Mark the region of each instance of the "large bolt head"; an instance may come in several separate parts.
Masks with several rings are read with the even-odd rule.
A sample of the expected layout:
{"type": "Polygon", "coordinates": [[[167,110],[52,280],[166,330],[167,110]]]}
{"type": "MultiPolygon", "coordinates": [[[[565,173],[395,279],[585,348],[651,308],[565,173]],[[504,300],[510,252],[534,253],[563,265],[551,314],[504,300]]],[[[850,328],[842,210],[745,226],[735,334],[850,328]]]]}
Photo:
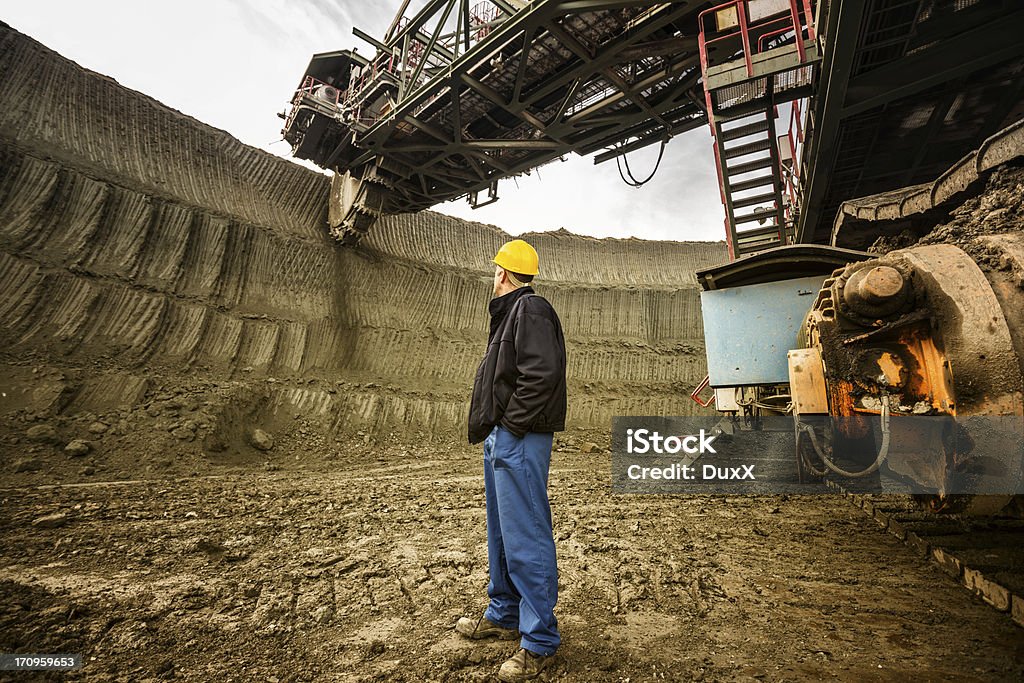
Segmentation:
{"type": "Polygon", "coordinates": [[[866,264],[856,264],[849,266],[833,287],[843,314],[847,318],[862,325],[875,326],[881,321],[908,309],[912,302],[913,292],[912,283],[899,264],[890,264],[884,261],[876,261],[866,264]]]}
{"type": "Polygon", "coordinates": [[[902,276],[898,270],[890,266],[880,265],[872,268],[863,276],[857,284],[857,293],[861,299],[871,304],[878,304],[897,296],[902,292],[905,284],[902,276]]]}

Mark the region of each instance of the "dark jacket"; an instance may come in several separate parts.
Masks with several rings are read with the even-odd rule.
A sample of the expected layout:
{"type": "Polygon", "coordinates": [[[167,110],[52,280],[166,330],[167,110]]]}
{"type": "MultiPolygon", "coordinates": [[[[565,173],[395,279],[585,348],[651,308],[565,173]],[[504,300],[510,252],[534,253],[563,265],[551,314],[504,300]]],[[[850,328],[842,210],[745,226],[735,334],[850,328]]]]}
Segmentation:
{"type": "Polygon", "coordinates": [[[476,373],[469,413],[468,435],[470,443],[478,443],[484,440],[496,424],[500,424],[519,437],[528,432],[552,432],[564,430],[566,411],[566,362],[564,338],[559,318],[548,301],[534,293],[531,287],[523,287],[490,301],[491,325],[487,349],[476,373]]]}

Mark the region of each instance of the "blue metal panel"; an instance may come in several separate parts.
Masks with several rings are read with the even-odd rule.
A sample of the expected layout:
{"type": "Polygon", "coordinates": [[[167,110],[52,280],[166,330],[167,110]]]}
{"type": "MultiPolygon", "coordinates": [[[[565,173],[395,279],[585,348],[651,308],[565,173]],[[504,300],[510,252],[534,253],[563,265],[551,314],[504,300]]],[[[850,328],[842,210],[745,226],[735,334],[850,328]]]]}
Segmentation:
{"type": "Polygon", "coordinates": [[[824,280],[824,275],[782,281],[700,292],[710,383],[711,387],[788,383],[787,350],[795,348],[798,331],[824,280]]]}

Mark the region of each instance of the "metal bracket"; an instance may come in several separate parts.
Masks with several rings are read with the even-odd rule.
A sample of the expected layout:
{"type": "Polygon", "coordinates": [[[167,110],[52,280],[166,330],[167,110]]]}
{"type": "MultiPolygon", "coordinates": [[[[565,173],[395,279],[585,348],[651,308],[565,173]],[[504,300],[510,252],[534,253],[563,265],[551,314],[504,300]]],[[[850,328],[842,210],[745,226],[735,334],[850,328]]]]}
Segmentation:
{"type": "Polygon", "coordinates": [[[498,180],[494,179],[490,184],[487,191],[488,195],[487,200],[483,202],[479,201],[479,191],[474,191],[468,195],[468,201],[472,209],[476,209],[495,203],[499,199],[497,191],[498,180]]]}
{"type": "Polygon", "coordinates": [[[697,387],[690,393],[690,398],[703,407],[708,407],[715,402],[716,398],[714,394],[706,401],[700,398],[700,394],[709,386],[710,380],[710,376],[706,376],[697,387]]]}

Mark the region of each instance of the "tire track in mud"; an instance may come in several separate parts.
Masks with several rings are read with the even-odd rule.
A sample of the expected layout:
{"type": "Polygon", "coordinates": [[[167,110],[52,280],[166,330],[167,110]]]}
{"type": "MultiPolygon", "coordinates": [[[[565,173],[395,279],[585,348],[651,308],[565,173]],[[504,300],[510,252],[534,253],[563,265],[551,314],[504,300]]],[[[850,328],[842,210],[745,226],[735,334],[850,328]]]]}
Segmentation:
{"type": "Polygon", "coordinates": [[[876,521],[880,527],[905,543],[912,552],[930,559],[944,572],[999,612],[1007,613],[1018,626],[1024,627],[1024,549],[1024,521],[1012,515],[974,518],[969,517],[936,515],[923,511],[914,501],[895,495],[855,493],[830,480],[828,486],[876,521]]]}
{"type": "MultiPolygon", "coordinates": [[[[370,437],[391,432],[406,442],[461,435],[468,385],[485,338],[490,256],[507,236],[498,229],[428,213],[384,219],[358,250],[341,250],[325,236],[326,180],[83,69],[0,23],[0,370],[21,401],[0,404],[9,419],[0,440],[5,468],[26,454],[39,460],[8,476],[14,485],[127,475],[137,481],[1,492],[0,640],[8,646],[87,654],[89,680],[144,679],[176,674],[191,680],[314,680],[483,681],[511,651],[500,644],[476,648],[454,638],[455,617],[482,606],[486,581],[484,515],[476,451],[454,446],[385,447],[370,437]],[[205,438],[221,428],[243,455],[230,474],[204,460],[205,438]],[[249,427],[278,425],[276,451],[258,454],[244,440],[249,427]],[[96,444],[93,454],[73,466],[58,445],[84,434],[96,444]],[[58,444],[25,440],[32,425],[52,427],[58,444]],[[363,429],[364,447],[323,437],[363,429]],[[159,462],[198,476],[161,480],[159,462]],[[65,516],[51,529],[31,523],[53,512],[65,516]]],[[[551,474],[568,681],[768,679],[772,680],[1021,679],[1021,633],[835,499],[612,497],[606,460],[558,452],[551,474]]],[[[695,269],[726,259],[723,244],[597,240],[558,232],[530,236],[541,252],[545,277],[538,287],[561,311],[570,347],[571,425],[603,429],[614,414],[687,414],[694,409],[685,394],[705,374],[695,269]]]]}
{"type": "MultiPolygon", "coordinates": [[[[92,663],[78,678],[155,677],[166,667],[191,680],[249,680],[274,676],[286,680],[484,681],[512,651],[514,643],[475,645],[457,639],[450,630],[457,616],[484,607],[486,578],[484,513],[477,450],[392,449],[347,450],[327,467],[259,475],[238,471],[222,478],[116,486],[5,493],[0,525],[8,550],[0,570],[0,595],[21,597],[0,610],[0,637],[7,642],[27,619],[43,627],[31,636],[37,645],[78,644],[92,663]],[[27,521],[46,513],[66,514],[64,527],[33,529],[27,521]]],[[[552,463],[551,496],[560,566],[559,622],[565,638],[563,680],[609,682],[623,680],[867,680],[1020,679],[1022,633],[839,498],[774,496],[731,498],[704,496],[611,496],[609,464],[604,457],[560,452],[552,463]]]]}

